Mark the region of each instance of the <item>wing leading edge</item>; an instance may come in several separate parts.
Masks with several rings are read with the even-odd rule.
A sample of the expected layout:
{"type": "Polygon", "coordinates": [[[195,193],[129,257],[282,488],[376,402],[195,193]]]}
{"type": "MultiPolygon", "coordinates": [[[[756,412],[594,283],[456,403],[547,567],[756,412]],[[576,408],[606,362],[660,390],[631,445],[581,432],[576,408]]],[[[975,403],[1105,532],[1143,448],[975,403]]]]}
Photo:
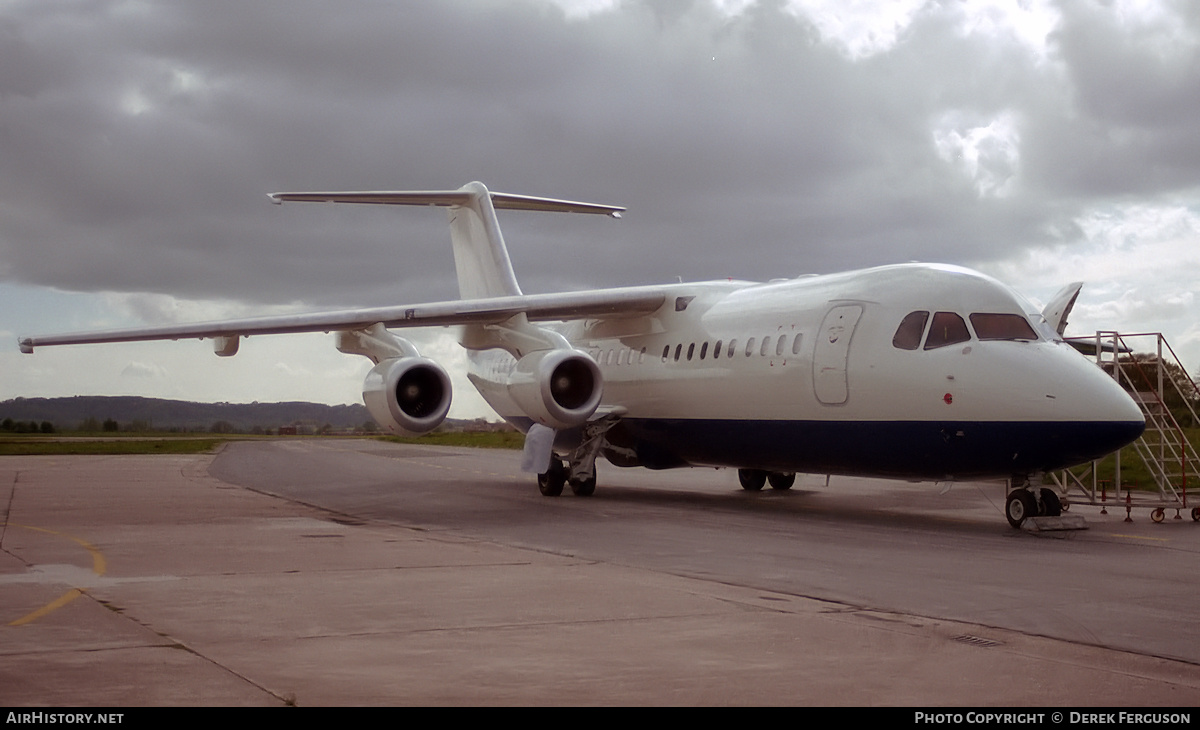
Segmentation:
{"type": "Polygon", "coordinates": [[[651,314],[663,305],[669,295],[663,287],[651,286],[536,295],[528,295],[439,302],[374,308],[196,323],[187,325],[126,329],[19,338],[22,353],[31,354],[35,347],[159,340],[200,339],[276,334],[357,330],[380,324],[392,328],[471,324],[499,324],[523,312],[530,321],[559,321],[589,318],[633,317],[651,314]]]}

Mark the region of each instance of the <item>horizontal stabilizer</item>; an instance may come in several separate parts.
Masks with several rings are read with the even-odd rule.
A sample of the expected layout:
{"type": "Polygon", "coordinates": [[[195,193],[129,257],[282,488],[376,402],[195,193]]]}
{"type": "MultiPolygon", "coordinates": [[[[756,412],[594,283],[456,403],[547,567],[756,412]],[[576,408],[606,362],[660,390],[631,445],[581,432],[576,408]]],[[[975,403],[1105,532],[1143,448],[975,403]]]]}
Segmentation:
{"type": "MultiPolygon", "coordinates": [[[[466,205],[470,203],[473,194],[470,190],[461,189],[452,191],[370,191],[348,192],[285,192],[273,193],[269,196],[273,203],[278,204],[285,202],[322,202],[447,207],[466,205]]],[[[502,209],[600,214],[618,218],[625,211],[624,207],[495,192],[488,192],[494,208],[502,209]]]]}
{"type": "MultiPolygon", "coordinates": [[[[1089,356],[1095,356],[1097,352],[1097,340],[1093,337],[1074,337],[1072,338],[1064,338],[1066,342],[1082,354],[1089,356]]],[[[1133,352],[1132,349],[1122,344],[1116,346],[1112,341],[1106,340],[1101,340],[1099,344],[1099,351],[1107,353],[1128,354],[1133,352]]]]}

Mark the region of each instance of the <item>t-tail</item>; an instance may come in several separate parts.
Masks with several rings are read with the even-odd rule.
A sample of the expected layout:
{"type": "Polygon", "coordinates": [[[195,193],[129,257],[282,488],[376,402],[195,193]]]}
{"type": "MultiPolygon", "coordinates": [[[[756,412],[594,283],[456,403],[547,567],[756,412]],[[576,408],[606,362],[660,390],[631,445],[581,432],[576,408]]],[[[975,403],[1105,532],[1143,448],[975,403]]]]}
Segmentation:
{"type": "Polygon", "coordinates": [[[473,299],[521,295],[496,215],[496,209],[528,210],[601,214],[617,217],[626,209],[622,207],[538,197],[515,195],[489,191],[481,182],[472,182],[454,191],[398,191],[275,193],[270,195],[273,202],[330,202],[448,207],[449,211],[451,238],[461,299],[473,299]]]}

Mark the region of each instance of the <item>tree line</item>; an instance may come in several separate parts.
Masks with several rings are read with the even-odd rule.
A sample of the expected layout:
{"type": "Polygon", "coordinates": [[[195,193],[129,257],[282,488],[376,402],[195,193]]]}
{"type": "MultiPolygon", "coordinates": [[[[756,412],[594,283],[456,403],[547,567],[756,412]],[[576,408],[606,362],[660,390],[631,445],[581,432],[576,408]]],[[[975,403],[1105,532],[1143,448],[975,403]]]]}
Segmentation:
{"type": "Polygon", "coordinates": [[[0,432],[17,433],[31,433],[52,434],[56,432],[54,425],[48,421],[43,421],[39,423],[35,421],[15,421],[10,418],[5,418],[0,424],[0,432]]]}

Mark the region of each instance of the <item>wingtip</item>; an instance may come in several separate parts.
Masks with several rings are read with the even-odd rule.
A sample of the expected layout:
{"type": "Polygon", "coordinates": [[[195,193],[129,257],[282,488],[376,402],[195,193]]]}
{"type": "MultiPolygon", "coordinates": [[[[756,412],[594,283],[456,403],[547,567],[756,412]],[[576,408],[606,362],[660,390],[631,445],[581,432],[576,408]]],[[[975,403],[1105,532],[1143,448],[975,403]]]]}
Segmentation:
{"type": "Polygon", "coordinates": [[[20,352],[24,354],[32,354],[34,350],[33,347],[33,342],[32,338],[19,338],[18,341],[20,352]]]}
{"type": "Polygon", "coordinates": [[[281,205],[283,201],[282,201],[281,197],[282,193],[272,193],[267,195],[273,205],[281,205]]]}

